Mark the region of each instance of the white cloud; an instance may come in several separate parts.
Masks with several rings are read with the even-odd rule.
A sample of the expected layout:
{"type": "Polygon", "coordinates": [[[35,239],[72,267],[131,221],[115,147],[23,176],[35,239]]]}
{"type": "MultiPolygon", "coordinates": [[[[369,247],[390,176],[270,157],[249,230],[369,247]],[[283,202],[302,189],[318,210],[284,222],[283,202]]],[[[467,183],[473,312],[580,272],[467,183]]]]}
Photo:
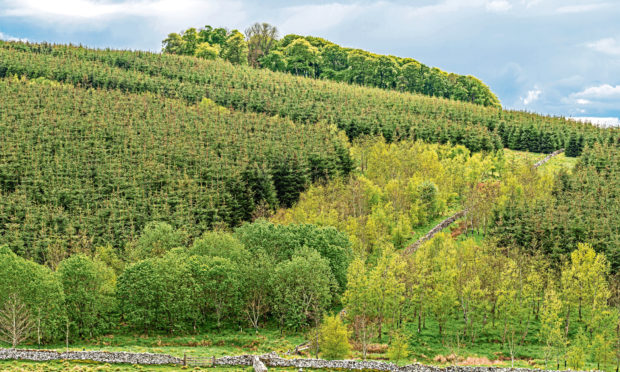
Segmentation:
{"type": "Polygon", "coordinates": [[[585,98],[597,99],[618,98],[620,99],[620,85],[613,86],[608,84],[602,84],[604,85],[590,87],[583,90],[583,91],[573,94],[574,97],[585,98]]]}
{"type": "Polygon", "coordinates": [[[536,88],[535,89],[528,91],[526,97],[521,97],[521,101],[524,105],[528,105],[532,103],[537,100],[540,96],[542,92],[540,89],[536,88]]]}
{"type": "Polygon", "coordinates": [[[105,24],[123,17],[136,17],[151,20],[154,27],[160,30],[173,31],[183,29],[193,25],[201,26],[210,20],[218,20],[214,23],[228,26],[241,23],[246,20],[243,3],[239,0],[229,0],[225,2],[220,2],[212,0],[131,0],[114,1],[110,0],[59,0],[55,1],[45,0],[0,0],[0,16],[29,18],[55,25],[70,26],[82,25],[90,28],[95,27],[99,24],[105,24]]]}
{"type": "Polygon", "coordinates": [[[512,8],[512,4],[506,0],[494,0],[487,3],[486,6],[487,11],[496,12],[505,12],[511,9],[512,8]]]}
{"type": "Polygon", "coordinates": [[[620,118],[614,117],[573,117],[569,119],[581,122],[586,122],[594,124],[603,127],[620,126],[620,118]]]}
{"type": "Polygon", "coordinates": [[[596,51],[607,54],[614,55],[620,55],[620,42],[619,42],[613,38],[606,38],[587,44],[587,46],[596,51]]]}
{"type": "Polygon", "coordinates": [[[586,99],[585,99],[580,98],[576,100],[576,103],[582,105],[586,105],[591,103],[592,102],[586,99]]]}
{"type": "Polygon", "coordinates": [[[29,40],[26,38],[20,38],[6,34],[2,32],[0,32],[0,40],[13,41],[20,41],[25,42],[29,40]]]}
{"type": "Polygon", "coordinates": [[[339,24],[347,19],[355,18],[358,14],[367,9],[359,5],[355,4],[348,5],[336,3],[330,4],[322,4],[310,5],[292,6],[284,9],[282,13],[283,22],[277,26],[286,33],[309,34],[331,28],[339,24]]]}
{"type": "Polygon", "coordinates": [[[586,4],[570,5],[562,6],[556,9],[557,13],[570,14],[579,13],[583,13],[601,9],[606,7],[610,4],[606,3],[592,3],[590,4],[586,4]]]}
{"type": "Polygon", "coordinates": [[[542,1],[540,0],[522,0],[522,2],[526,7],[528,9],[537,5],[542,1]]]}

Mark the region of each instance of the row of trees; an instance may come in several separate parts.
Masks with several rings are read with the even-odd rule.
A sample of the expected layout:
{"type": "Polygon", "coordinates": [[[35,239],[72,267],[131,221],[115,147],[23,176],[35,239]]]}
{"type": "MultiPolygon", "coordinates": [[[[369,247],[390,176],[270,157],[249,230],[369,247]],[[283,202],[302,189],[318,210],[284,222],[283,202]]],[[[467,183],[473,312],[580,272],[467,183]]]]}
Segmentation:
{"type": "Polygon", "coordinates": [[[214,28],[208,25],[201,29],[190,28],[180,33],[171,33],[163,41],[163,52],[168,54],[187,55],[208,59],[222,58],[236,64],[247,64],[256,68],[265,68],[275,71],[284,71],[297,75],[416,93],[459,100],[483,105],[500,107],[500,102],[487,86],[472,76],[465,76],[444,72],[437,68],[431,68],[413,59],[382,55],[378,55],[358,49],[345,48],[321,38],[291,34],[279,39],[277,27],[264,23],[256,23],[245,30],[245,37],[237,30],[228,31],[224,28],[214,28]]]}
{"type": "MultiPolygon", "coordinates": [[[[277,75],[281,81],[270,79],[259,81],[245,72],[256,73],[265,78],[265,72],[252,69],[245,71],[227,64],[215,65],[191,59],[181,59],[174,56],[149,55],[144,53],[126,55],[62,46],[15,44],[15,49],[0,49],[0,53],[5,58],[0,66],[0,76],[24,75],[33,79],[41,77],[70,83],[75,85],[108,89],[119,89],[126,92],[151,92],[174,98],[181,98],[192,103],[199,103],[207,97],[220,106],[287,117],[297,122],[314,125],[324,123],[336,125],[345,131],[350,138],[365,134],[380,134],[391,140],[407,137],[433,142],[464,144],[473,151],[492,151],[502,147],[499,137],[481,125],[467,125],[446,121],[430,121],[416,111],[412,112],[403,107],[395,114],[393,105],[386,104],[378,97],[371,101],[375,104],[365,105],[346,91],[321,105],[324,94],[333,95],[329,86],[320,88],[318,92],[311,87],[300,87],[291,76],[277,75]],[[199,66],[185,66],[186,62],[199,63],[199,66]],[[229,71],[216,71],[220,67],[226,67],[229,71]],[[361,115],[371,110],[373,115],[361,115]],[[343,105],[335,106],[344,99],[343,105]]],[[[333,85],[347,90],[354,87],[333,85]]],[[[308,79],[311,84],[323,82],[308,79]]],[[[11,48],[13,44],[0,44],[11,48]]],[[[389,96],[391,92],[378,92],[389,96]]]]}
{"type": "Polygon", "coordinates": [[[344,291],[348,265],[353,255],[347,237],[332,228],[319,228],[309,225],[278,226],[264,221],[242,226],[233,233],[209,232],[186,247],[182,246],[184,233],[164,223],[149,224],[136,243],[127,251],[130,261],[119,259],[111,247],[99,247],[92,257],[77,253],[61,261],[55,271],[17,256],[6,246],[0,247],[0,279],[4,285],[0,288],[0,339],[14,346],[24,341],[43,343],[63,338],[73,341],[77,338],[88,338],[123,327],[145,332],[185,333],[221,327],[225,323],[232,322],[257,328],[266,322],[276,323],[282,328],[296,329],[319,324],[322,314],[338,303],[340,294],[344,291]]]}
{"type": "Polygon", "coordinates": [[[496,246],[486,244],[481,246],[470,240],[456,242],[447,235],[441,233],[430,242],[424,245],[411,256],[405,257],[389,249],[384,250],[377,262],[371,265],[358,258],[350,266],[347,289],[343,297],[347,318],[352,329],[355,340],[361,344],[364,357],[369,343],[376,339],[381,340],[388,329],[393,333],[408,323],[417,324],[418,333],[427,327],[427,319],[433,319],[437,335],[445,344],[455,339],[474,345],[481,339],[495,339],[513,360],[529,345],[540,342],[544,345],[545,363],[551,362],[559,369],[560,362],[568,361],[570,368],[581,369],[587,360],[595,361],[599,367],[607,368],[614,362],[618,338],[619,310],[608,305],[611,295],[608,281],[609,265],[603,254],[597,254],[588,244],[580,244],[561,268],[556,271],[550,269],[544,257],[525,255],[517,250],[501,252],[496,246]]]}
{"type": "MultiPolygon", "coordinates": [[[[146,333],[160,331],[175,333],[197,332],[206,328],[218,328],[226,321],[258,327],[270,319],[283,328],[318,327],[323,314],[342,300],[350,336],[361,345],[364,358],[370,343],[389,334],[395,360],[403,356],[407,343],[402,331],[406,324],[417,324],[418,333],[427,327],[427,319],[433,319],[439,339],[446,343],[455,337],[471,344],[493,337],[513,359],[528,345],[539,342],[544,345],[545,359],[557,365],[565,359],[573,369],[583,368],[585,360],[593,360],[605,369],[613,361],[619,310],[609,306],[611,291],[607,279],[609,264],[603,254],[597,254],[588,244],[580,244],[561,268],[552,271],[543,257],[525,255],[518,250],[502,251],[492,244],[479,245],[471,240],[457,242],[442,233],[407,258],[386,246],[373,264],[357,257],[348,267],[352,254],[345,236],[333,229],[301,225],[285,226],[259,222],[242,226],[233,233],[209,232],[187,248],[171,248],[178,240],[180,233],[161,223],[150,224],[131,251],[132,258],[147,254],[149,258],[118,266],[110,250],[101,247],[92,258],[78,254],[63,260],[55,272],[17,256],[5,247],[0,247],[0,277],[5,285],[0,290],[0,318],[12,320],[0,323],[0,336],[13,335],[1,340],[14,345],[24,341],[43,343],[61,338],[71,341],[119,328],[121,324],[146,333]],[[346,285],[340,276],[347,272],[346,285]],[[19,280],[25,276],[33,279],[28,281],[19,280]]],[[[319,333],[319,345],[327,357],[338,357],[349,350],[343,343],[348,334],[335,318],[327,318],[319,333]]]]}

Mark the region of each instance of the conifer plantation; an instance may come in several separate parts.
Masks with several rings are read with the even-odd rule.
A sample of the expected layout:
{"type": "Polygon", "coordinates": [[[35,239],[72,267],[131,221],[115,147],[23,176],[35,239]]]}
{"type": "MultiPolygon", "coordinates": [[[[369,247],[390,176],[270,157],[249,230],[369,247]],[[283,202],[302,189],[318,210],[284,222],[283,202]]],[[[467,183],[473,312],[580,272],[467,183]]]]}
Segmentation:
{"type": "MultiPolygon", "coordinates": [[[[0,347],[141,351],[205,357],[301,350],[301,356],[329,359],[386,359],[400,365],[416,362],[441,365],[464,364],[556,369],[617,371],[620,354],[620,130],[561,118],[503,109],[490,88],[474,77],[447,73],[412,60],[345,48],[318,37],[289,35],[279,39],[269,25],[256,24],[243,33],[208,27],[168,35],[161,53],[92,48],[56,44],[0,41],[0,347]],[[406,249],[445,219],[460,212],[459,218],[416,249],[406,249]],[[553,152],[548,163],[534,165],[553,152]]],[[[70,369],[70,363],[36,365],[70,369]]]]}

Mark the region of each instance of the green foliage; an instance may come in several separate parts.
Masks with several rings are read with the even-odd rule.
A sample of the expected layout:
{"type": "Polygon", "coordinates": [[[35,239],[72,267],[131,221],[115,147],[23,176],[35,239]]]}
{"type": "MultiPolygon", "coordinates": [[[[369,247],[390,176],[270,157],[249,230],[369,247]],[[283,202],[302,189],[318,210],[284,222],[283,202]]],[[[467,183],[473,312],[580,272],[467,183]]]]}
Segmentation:
{"type": "Polygon", "coordinates": [[[148,259],[127,266],[123,272],[118,278],[116,294],[119,308],[122,314],[123,321],[133,328],[147,333],[151,330],[155,330],[160,329],[163,318],[160,318],[161,298],[163,284],[156,267],[155,263],[155,259],[148,259]]]}
{"type": "Polygon", "coordinates": [[[234,262],[246,262],[248,252],[245,248],[244,245],[231,234],[226,232],[218,231],[210,231],[204,233],[201,237],[195,240],[188,252],[190,255],[219,257],[226,258],[234,262]]]}
{"type": "Polygon", "coordinates": [[[248,63],[248,46],[243,35],[238,30],[233,30],[227,38],[225,43],[221,51],[222,58],[234,64],[243,65],[248,63]]]}
{"type": "Polygon", "coordinates": [[[566,354],[566,361],[569,367],[574,370],[583,370],[586,361],[587,355],[587,351],[589,347],[589,343],[587,337],[583,331],[581,328],[579,332],[568,348],[566,354]]]}
{"type": "Polygon", "coordinates": [[[270,279],[272,291],[272,303],[271,308],[281,327],[296,329],[313,324],[315,325],[319,323],[321,315],[332,305],[333,297],[337,284],[329,266],[329,261],[324,258],[315,250],[309,247],[305,247],[296,251],[290,260],[281,263],[276,266],[270,279]]]}
{"type": "Polygon", "coordinates": [[[195,53],[196,57],[210,60],[214,60],[219,56],[220,52],[220,47],[217,45],[211,45],[207,42],[201,42],[197,47],[195,53]]]}
{"type": "Polygon", "coordinates": [[[548,359],[555,361],[557,366],[559,363],[559,359],[566,345],[566,339],[562,328],[564,321],[562,317],[563,304],[558,294],[552,284],[550,283],[547,289],[540,313],[540,319],[541,323],[539,337],[544,344],[545,366],[548,359]]]}
{"type": "Polygon", "coordinates": [[[263,254],[273,257],[274,262],[282,262],[290,259],[303,247],[316,251],[328,263],[331,273],[330,277],[333,277],[336,281],[338,291],[342,293],[346,284],[346,273],[352,254],[349,241],[346,235],[330,227],[319,227],[307,224],[278,225],[262,220],[253,223],[244,225],[235,230],[235,237],[253,254],[263,254]]]}
{"type": "MultiPolygon", "coordinates": [[[[70,252],[92,253],[95,247],[111,245],[120,251],[122,247],[137,247],[136,258],[148,257],[153,249],[158,256],[169,249],[187,243],[171,233],[170,242],[136,242],[136,237],[158,240],[142,233],[149,221],[166,223],[175,231],[181,228],[186,237],[195,238],[214,225],[237,225],[252,218],[256,211],[268,211],[281,203],[287,205],[295,200],[311,175],[321,178],[341,174],[341,140],[337,134],[319,126],[299,126],[288,120],[238,112],[203,104],[193,108],[180,101],[147,94],[139,95],[123,94],[117,91],[89,91],[64,85],[52,86],[3,79],[0,83],[0,94],[4,97],[0,131],[3,143],[0,153],[0,241],[20,255],[54,267],[70,252]],[[317,158],[323,160],[321,170],[314,173],[317,158]]],[[[161,226],[151,233],[165,235],[161,226]]]]}
{"type": "Polygon", "coordinates": [[[135,247],[131,247],[130,254],[133,260],[137,260],[155,257],[161,257],[172,249],[178,247],[184,246],[186,239],[182,231],[178,231],[168,224],[164,222],[149,222],[145,227],[135,244],[135,247]]]}
{"type": "Polygon", "coordinates": [[[116,276],[113,270],[101,262],[93,260],[83,255],[77,254],[63,260],[58,267],[58,274],[65,296],[65,307],[71,328],[70,334],[74,337],[92,337],[107,331],[110,327],[110,312],[114,307],[114,298],[116,283],[116,276]]]}
{"type": "Polygon", "coordinates": [[[35,329],[34,336],[38,344],[55,340],[62,334],[65,317],[65,297],[61,283],[58,277],[47,268],[17,256],[6,246],[0,245],[0,292],[0,307],[2,307],[11,295],[17,295],[25,304],[30,314],[30,320],[34,323],[35,329]]]}
{"type": "Polygon", "coordinates": [[[284,48],[283,53],[284,52],[287,69],[297,75],[301,75],[309,77],[315,77],[316,67],[319,61],[319,51],[306,40],[301,38],[295,40],[284,48]]]}
{"type": "Polygon", "coordinates": [[[342,322],[339,316],[335,315],[336,316],[326,316],[324,318],[319,331],[319,343],[322,356],[327,359],[346,359],[350,352],[350,347],[348,337],[348,331],[346,326],[342,322]]]}
{"type": "Polygon", "coordinates": [[[279,51],[275,50],[264,56],[260,58],[260,63],[263,67],[275,72],[284,72],[287,68],[287,62],[285,57],[283,53],[279,51]]]}
{"type": "Polygon", "coordinates": [[[406,359],[409,355],[409,343],[407,338],[401,330],[393,332],[387,354],[389,359],[397,363],[401,360],[406,359]]]}
{"type": "Polygon", "coordinates": [[[245,264],[240,266],[241,275],[240,280],[239,296],[241,297],[242,306],[240,307],[244,320],[247,320],[251,326],[258,330],[261,323],[272,306],[271,294],[272,294],[271,278],[274,271],[276,263],[272,257],[265,253],[260,251],[252,255],[245,264]]]}
{"type": "Polygon", "coordinates": [[[509,201],[504,208],[498,209],[493,217],[491,233],[498,237],[501,245],[517,245],[541,252],[553,258],[557,264],[563,256],[568,254],[580,243],[589,243],[597,252],[604,253],[611,265],[612,270],[617,271],[620,266],[620,252],[617,248],[620,240],[620,232],[617,227],[620,226],[620,160],[620,152],[615,147],[596,145],[585,149],[572,172],[562,172],[555,178],[552,196],[544,198],[538,196],[509,201]]]}
{"type": "MultiPolygon", "coordinates": [[[[579,320],[583,320],[587,330],[592,331],[596,328],[595,326],[597,318],[601,311],[606,308],[610,295],[609,285],[606,279],[609,271],[609,267],[606,258],[603,254],[597,254],[590,245],[580,243],[576,249],[570,254],[570,262],[563,268],[561,277],[563,293],[567,310],[570,314],[571,308],[577,307],[579,320]]],[[[569,329],[569,324],[567,324],[565,329],[569,329]]]]}
{"type": "MultiPolygon", "coordinates": [[[[199,297],[197,294],[204,289],[197,285],[197,276],[201,273],[194,261],[188,259],[187,255],[180,250],[174,249],[162,257],[144,260],[128,266],[118,279],[117,292],[117,300],[119,304],[119,308],[125,322],[132,328],[146,332],[159,330],[171,332],[188,330],[204,324],[206,316],[211,315],[205,311],[201,313],[201,309],[214,309],[203,302],[215,300],[208,297],[199,297]]],[[[204,285],[211,285],[207,281],[204,285]]]]}
{"type": "Polygon", "coordinates": [[[191,288],[194,292],[193,296],[199,301],[199,305],[203,317],[208,318],[211,314],[215,319],[217,327],[220,328],[222,320],[227,317],[232,319],[239,310],[239,293],[241,285],[239,268],[237,264],[227,258],[217,257],[195,256],[191,258],[189,263],[192,276],[195,282],[194,287],[191,288]]]}

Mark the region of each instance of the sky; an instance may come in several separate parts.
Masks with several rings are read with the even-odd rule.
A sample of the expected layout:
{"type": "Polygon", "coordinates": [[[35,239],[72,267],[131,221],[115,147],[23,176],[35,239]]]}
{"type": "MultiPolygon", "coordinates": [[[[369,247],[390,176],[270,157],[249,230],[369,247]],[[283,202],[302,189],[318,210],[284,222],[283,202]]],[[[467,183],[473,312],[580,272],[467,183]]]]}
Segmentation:
{"type": "Polygon", "coordinates": [[[364,49],[375,53],[414,58],[427,65],[438,67],[446,71],[477,76],[498,95],[504,107],[558,116],[581,117],[614,125],[620,124],[620,0],[411,0],[407,1],[343,0],[321,1],[277,0],[39,0],[0,0],[0,39],[80,44],[93,47],[160,51],[162,41],[168,33],[206,25],[243,30],[254,22],[268,22],[278,27],[281,35],[292,33],[322,37],[343,46],[364,49]]]}

